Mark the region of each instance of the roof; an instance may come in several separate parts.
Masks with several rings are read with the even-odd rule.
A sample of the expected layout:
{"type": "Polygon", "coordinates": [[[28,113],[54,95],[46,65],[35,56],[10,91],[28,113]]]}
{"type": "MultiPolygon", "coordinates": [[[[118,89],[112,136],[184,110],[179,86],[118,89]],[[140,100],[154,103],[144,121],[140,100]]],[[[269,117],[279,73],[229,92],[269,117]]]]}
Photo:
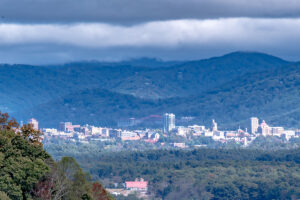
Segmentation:
{"type": "Polygon", "coordinates": [[[125,184],[126,184],[126,188],[133,188],[146,189],[148,185],[148,182],[146,181],[126,181],[125,184]]]}
{"type": "Polygon", "coordinates": [[[155,139],[146,139],[145,142],[152,143],[153,144],[157,142],[159,140],[155,139]]]}
{"type": "Polygon", "coordinates": [[[228,133],[227,132],[226,137],[235,137],[237,135],[234,133],[228,133]]]}

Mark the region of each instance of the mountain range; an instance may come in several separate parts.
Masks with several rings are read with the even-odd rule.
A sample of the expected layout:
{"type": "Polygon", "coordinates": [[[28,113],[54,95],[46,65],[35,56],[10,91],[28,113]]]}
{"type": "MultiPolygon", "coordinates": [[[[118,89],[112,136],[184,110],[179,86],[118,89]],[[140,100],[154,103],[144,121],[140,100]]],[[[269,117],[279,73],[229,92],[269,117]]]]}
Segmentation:
{"type": "Polygon", "coordinates": [[[154,114],[160,115],[166,112],[174,112],[177,118],[184,116],[194,116],[194,123],[209,125],[212,118],[216,119],[222,128],[229,128],[241,126],[245,128],[250,117],[257,116],[274,125],[283,125],[289,127],[300,127],[300,64],[296,62],[291,62],[266,54],[254,52],[234,52],[223,56],[202,60],[182,62],[166,62],[154,59],[141,59],[110,63],[100,62],[79,62],[53,66],[8,65],[4,64],[0,65],[0,111],[9,112],[20,120],[26,120],[32,117],[37,118],[43,127],[57,127],[60,121],[71,121],[75,123],[114,126],[119,119],[133,117],[139,118],[154,114]]]}

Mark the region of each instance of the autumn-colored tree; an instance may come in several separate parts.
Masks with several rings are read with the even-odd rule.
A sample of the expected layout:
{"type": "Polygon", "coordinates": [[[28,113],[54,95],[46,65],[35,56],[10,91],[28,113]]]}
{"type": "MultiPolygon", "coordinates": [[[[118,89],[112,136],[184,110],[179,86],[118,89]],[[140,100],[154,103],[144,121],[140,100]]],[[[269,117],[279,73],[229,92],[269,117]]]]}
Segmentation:
{"type": "Polygon", "coordinates": [[[37,197],[44,200],[52,200],[52,191],[54,187],[54,184],[52,180],[48,177],[46,177],[46,178],[39,181],[36,185],[33,194],[37,197]]]}
{"type": "Polygon", "coordinates": [[[41,140],[42,132],[38,130],[34,129],[32,124],[24,124],[19,130],[19,125],[16,120],[17,119],[11,118],[9,117],[8,113],[2,113],[0,110],[0,131],[12,131],[16,133],[31,143],[37,145],[42,145],[41,140]]]}
{"type": "Polygon", "coordinates": [[[13,130],[17,130],[19,128],[19,124],[17,122],[14,118],[10,118],[8,114],[9,113],[2,113],[0,110],[0,130],[7,130],[5,131],[13,130]]]}
{"type": "Polygon", "coordinates": [[[34,129],[32,124],[24,124],[21,128],[19,133],[23,138],[27,140],[31,143],[37,145],[42,145],[41,140],[42,142],[41,135],[42,137],[42,132],[38,130],[34,129]]]}
{"type": "Polygon", "coordinates": [[[110,195],[100,183],[96,182],[94,182],[92,186],[92,195],[95,200],[103,200],[112,199],[112,197],[110,195]]]}

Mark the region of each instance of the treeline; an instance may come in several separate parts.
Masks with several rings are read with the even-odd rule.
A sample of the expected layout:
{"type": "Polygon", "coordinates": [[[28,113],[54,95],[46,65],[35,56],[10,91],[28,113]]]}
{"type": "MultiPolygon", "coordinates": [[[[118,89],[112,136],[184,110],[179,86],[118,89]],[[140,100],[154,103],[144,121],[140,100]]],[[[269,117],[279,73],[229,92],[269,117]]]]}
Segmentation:
{"type": "Polygon", "coordinates": [[[43,148],[41,142],[41,132],[37,130],[33,129],[32,125],[19,126],[15,119],[9,118],[8,113],[0,113],[0,200],[28,200],[32,199],[41,200],[101,200],[112,199],[100,183],[96,182],[92,182],[90,176],[82,170],[78,163],[72,157],[63,157],[60,161],[56,162],[51,157],[43,148]]]}
{"type": "Polygon", "coordinates": [[[113,183],[120,183],[137,178],[143,178],[149,182],[149,192],[152,198],[159,199],[229,199],[300,199],[300,149],[272,151],[233,149],[229,150],[215,149],[200,149],[191,151],[177,150],[161,150],[138,152],[127,152],[105,153],[86,155],[88,154],[78,155],[76,158],[82,165],[87,170],[91,173],[94,178],[102,180],[106,186],[113,187],[113,183]]]}
{"type": "MultiPolygon", "coordinates": [[[[99,145],[102,143],[83,144],[77,143],[67,143],[63,142],[57,145],[50,143],[46,145],[48,150],[55,158],[60,159],[64,155],[75,157],[82,157],[93,160],[94,159],[100,157],[102,162],[109,162],[115,159],[121,161],[125,160],[129,162],[163,161],[162,160],[171,162],[175,161],[188,160],[200,161],[209,160],[216,160],[220,159],[225,160],[232,160],[243,161],[247,160],[252,161],[277,161],[286,162],[293,161],[300,165],[300,148],[275,150],[271,148],[266,150],[264,150],[256,146],[252,148],[241,148],[237,146],[237,148],[232,147],[215,149],[213,148],[204,148],[189,150],[164,149],[152,150],[143,149],[143,151],[124,151],[120,152],[104,151],[105,145],[101,146],[99,145]],[[98,149],[96,145],[101,147],[98,149]]],[[[129,146],[132,143],[128,143],[129,146]]]]}
{"type": "MultiPolygon", "coordinates": [[[[59,159],[64,156],[68,156],[75,157],[78,155],[96,156],[100,153],[122,151],[142,151],[157,150],[176,149],[171,145],[172,143],[183,142],[187,145],[189,150],[197,149],[196,145],[202,145],[209,149],[237,149],[242,148],[246,150],[259,150],[270,151],[281,150],[296,149],[300,147],[300,138],[292,138],[288,141],[283,138],[271,136],[266,137],[262,136],[257,137],[249,146],[245,147],[241,144],[234,141],[223,143],[219,141],[215,141],[211,138],[202,136],[196,137],[186,137],[172,135],[167,137],[161,136],[158,143],[152,144],[146,142],[140,141],[122,141],[118,140],[114,141],[96,141],[90,140],[89,143],[83,143],[79,141],[74,142],[66,140],[61,140],[58,136],[57,138],[53,137],[49,139],[44,139],[44,147],[55,159],[59,159]],[[162,146],[161,143],[167,143],[162,146]]],[[[264,151],[258,151],[260,153],[264,151]]]]}

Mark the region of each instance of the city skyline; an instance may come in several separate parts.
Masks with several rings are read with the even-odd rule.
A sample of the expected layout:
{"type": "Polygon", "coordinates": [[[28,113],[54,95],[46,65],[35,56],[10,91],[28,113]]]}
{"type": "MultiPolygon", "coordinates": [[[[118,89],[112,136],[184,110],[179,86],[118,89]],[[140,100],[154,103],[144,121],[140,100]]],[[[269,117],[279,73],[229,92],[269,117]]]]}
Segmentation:
{"type": "Polygon", "coordinates": [[[118,148],[127,148],[127,142],[131,142],[129,146],[140,145],[147,144],[147,148],[151,149],[158,148],[167,148],[192,149],[196,148],[207,147],[207,143],[198,142],[206,138],[211,141],[210,144],[221,145],[241,145],[244,147],[251,147],[252,143],[255,143],[266,140],[262,138],[272,138],[272,140],[278,140],[282,143],[297,140],[300,136],[300,129],[286,129],[283,127],[273,127],[268,125],[264,120],[253,117],[249,119],[249,127],[244,130],[239,128],[235,130],[219,130],[216,121],[212,120],[212,126],[207,128],[205,126],[196,124],[183,126],[181,125],[175,127],[175,115],[171,113],[165,113],[161,124],[161,128],[151,128],[147,127],[141,128],[133,128],[129,129],[125,128],[100,127],[86,124],[82,126],[72,124],[72,122],[60,122],[60,126],[59,129],[51,128],[44,128],[40,130],[44,133],[43,138],[43,144],[50,143],[57,140],[74,143],[79,142],[89,145],[95,142],[100,142],[105,148],[103,149],[111,148],[111,144],[119,143],[118,148]],[[192,141],[198,141],[196,143],[192,141]]]}

